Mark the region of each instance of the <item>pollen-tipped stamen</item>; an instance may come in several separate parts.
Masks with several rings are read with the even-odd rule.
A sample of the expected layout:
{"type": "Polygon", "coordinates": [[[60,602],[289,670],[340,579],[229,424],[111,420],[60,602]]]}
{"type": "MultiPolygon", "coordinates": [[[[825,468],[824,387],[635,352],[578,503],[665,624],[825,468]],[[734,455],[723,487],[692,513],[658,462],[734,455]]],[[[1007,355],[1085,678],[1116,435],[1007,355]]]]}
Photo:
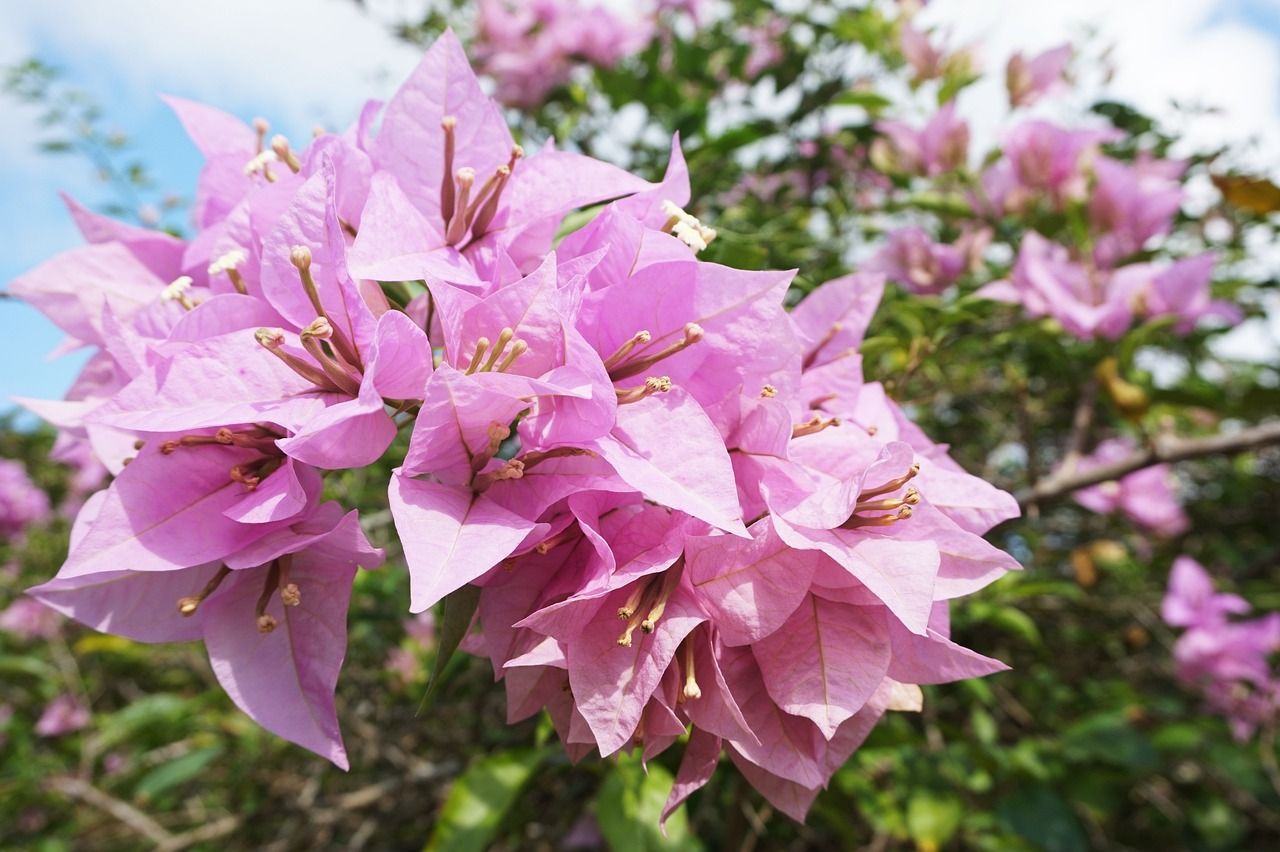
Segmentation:
{"type": "Polygon", "coordinates": [[[310,382],[318,388],[326,390],[338,390],[324,372],[283,349],[285,339],[283,329],[260,328],[255,331],[255,339],[262,347],[279,359],[303,378],[310,382]]]}
{"type": "Polygon", "coordinates": [[[681,340],[671,344],[656,353],[640,357],[609,370],[610,380],[617,381],[645,372],[656,363],[674,355],[703,339],[704,332],[701,326],[695,323],[687,323],[684,328],[684,335],[681,340]]]}
{"type": "Polygon", "coordinates": [[[441,125],[444,134],[443,173],[441,184],[441,214],[446,229],[452,217],[455,209],[455,193],[453,164],[455,156],[455,132],[457,121],[456,117],[448,115],[442,118],[441,125]]]}
{"type": "Polygon", "coordinates": [[[236,291],[243,295],[247,294],[247,287],[237,267],[246,261],[247,253],[240,249],[233,249],[226,252],[209,265],[207,272],[211,277],[225,272],[236,291]]]}
{"type": "Polygon", "coordinates": [[[646,617],[641,623],[640,628],[646,633],[652,633],[665,611],[666,606],[678,585],[683,568],[684,562],[683,555],[674,565],[663,574],[660,589],[646,617]]]}
{"type": "Polygon", "coordinates": [[[893,492],[904,486],[920,472],[920,463],[914,463],[904,475],[874,488],[863,490],[858,497],[859,501],[893,492]]]}
{"type": "Polygon", "coordinates": [[[617,366],[638,346],[643,346],[649,344],[652,338],[650,332],[642,329],[626,341],[611,355],[603,362],[606,370],[612,369],[617,366]]]}
{"type": "Polygon", "coordinates": [[[518,459],[510,459],[494,470],[479,474],[473,478],[472,489],[478,493],[482,493],[498,481],[521,479],[525,471],[524,463],[518,459]]]}
{"type": "Polygon", "coordinates": [[[640,608],[645,594],[648,590],[650,584],[647,578],[637,583],[625,602],[617,611],[617,615],[620,620],[626,621],[632,618],[640,608]]]}
{"type": "Polygon", "coordinates": [[[672,382],[668,376],[651,376],[646,378],[642,385],[624,389],[615,389],[618,404],[627,404],[636,402],[655,394],[668,392],[672,386],[672,382]]]}
{"type": "Polygon", "coordinates": [[[770,399],[777,396],[777,390],[772,384],[764,384],[760,393],[760,397],[764,399],[770,399]]]}
{"type": "Polygon", "coordinates": [[[260,633],[269,633],[273,631],[278,623],[274,617],[266,613],[266,609],[278,587],[280,578],[279,561],[273,561],[268,570],[263,589],[257,602],[255,610],[257,628],[260,633]]]}
{"type": "Polygon", "coordinates": [[[322,341],[334,341],[334,329],[327,319],[321,316],[301,331],[300,338],[303,347],[320,366],[326,376],[342,391],[352,396],[359,395],[360,382],[348,372],[335,358],[325,351],[322,341]]]}
{"type": "Polygon", "coordinates": [[[284,135],[276,134],[271,141],[271,148],[278,158],[286,164],[290,169],[295,174],[300,172],[302,167],[301,161],[291,149],[287,139],[284,135]]]}
{"type": "Polygon", "coordinates": [[[920,501],[920,493],[913,487],[908,489],[902,498],[868,501],[855,503],[854,513],[865,511],[887,511],[900,509],[901,507],[918,505],[920,501]]]}
{"type": "Polygon", "coordinates": [[[295,607],[301,604],[301,596],[299,587],[291,581],[290,574],[292,563],[292,554],[286,554],[278,559],[279,571],[279,588],[281,600],[284,606],[295,607]]]}
{"type": "Polygon", "coordinates": [[[796,438],[805,436],[815,434],[831,427],[835,427],[840,425],[840,420],[834,417],[828,418],[821,417],[820,415],[815,415],[809,420],[804,423],[794,425],[792,431],[792,437],[796,438]]]}
{"type": "Polygon", "coordinates": [[[893,514],[871,517],[864,517],[854,514],[841,527],[845,529],[854,529],[872,526],[889,526],[900,521],[911,519],[913,513],[910,505],[904,505],[893,514]]]}
{"type": "Polygon", "coordinates": [[[196,305],[187,294],[193,284],[193,278],[184,275],[175,279],[161,291],[161,301],[175,301],[186,310],[192,310],[196,305]]]}
{"type": "Polygon", "coordinates": [[[196,595],[181,598],[178,602],[178,611],[185,617],[193,616],[197,611],[200,604],[210,595],[214,592],[229,573],[230,569],[223,565],[196,595]]]}

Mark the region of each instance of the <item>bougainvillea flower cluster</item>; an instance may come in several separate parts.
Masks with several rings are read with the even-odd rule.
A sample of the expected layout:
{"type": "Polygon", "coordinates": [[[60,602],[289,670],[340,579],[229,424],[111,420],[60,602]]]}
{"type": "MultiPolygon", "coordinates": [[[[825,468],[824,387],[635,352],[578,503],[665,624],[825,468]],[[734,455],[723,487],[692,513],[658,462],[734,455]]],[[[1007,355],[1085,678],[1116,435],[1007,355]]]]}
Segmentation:
{"type": "Polygon", "coordinates": [[[793,272],[742,271],[698,259],[717,232],[689,213],[689,179],[678,143],[658,184],[547,143],[526,152],[478,84],[455,37],[446,33],[386,107],[372,103],[346,132],[320,135],[303,147],[206,106],[170,100],[206,160],[197,195],[195,235],[187,241],[135,229],[71,208],[91,244],[45,263],[13,287],[95,354],[67,402],[32,404],[115,474],[79,513],[65,566],[32,594],[50,607],[94,627],[144,642],[203,640],[220,684],[261,725],[345,767],[348,762],[334,707],[354,577],[383,562],[354,513],[323,497],[327,472],[369,466],[400,440],[387,498],[410,574],[409,611],[419,614],[468,584],[481,589],[467,650],[491,659],[514,722],[546,708],[572,758],[639,748],[647,759],[686,740],[670,809],[707,781],[723,753],[780,809],[797,818],[886,711],[920,709],[920,686],[985,675],[1005,666],[950,641],[948,604],[1019,566],[981,536],[1019,511],[1013,498],[963,470],[911,423],[879,383],[864,381],[858,349],[885,282],[869,271],[823,284],[790,313],[784,307],[793,272]],[[566,212],[605,202],[588,224],[555,241],[566,212]]]}
{"type": "Polygon", "coordinates": [[[1214,582],[1203,566],[1186,555],[1174,561],[1161,614],[1168,625],[1185,629],[1175,645],[1174,656],[1178,678],[1199,691],[1209,706],[1227,719],[1237,739],[1246,739],[1260,728],[1273,728],[1280,713],[1280,677],[1274,667],[1275,656],[1280,650],[1280,612],[1245,620],[1230,618],[1250,613],[1250,604],[1237,595],[1215,591],[1214,582]]]}

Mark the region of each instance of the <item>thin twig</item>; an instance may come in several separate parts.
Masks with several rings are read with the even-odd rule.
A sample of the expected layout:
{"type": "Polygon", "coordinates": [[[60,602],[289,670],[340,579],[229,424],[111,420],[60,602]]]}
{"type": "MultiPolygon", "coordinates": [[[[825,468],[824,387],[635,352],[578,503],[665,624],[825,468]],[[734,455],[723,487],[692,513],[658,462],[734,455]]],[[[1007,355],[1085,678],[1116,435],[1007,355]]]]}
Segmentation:
{"type": "Polygon", "coordinates": [[[90,805],[110,815],[130,828],[135,832],[162,847],[167,848],[175,839],[173,835],[147,815],[126,802],[115,798],[88,783],[75,778],[61,777],[51,779],[46,782],[47,786],[57,792],[90,805]]]}
{"type": "Polygon", "coordinates": [[[1082,488],[1117,479],[1130,473],[1161,463],[1172,463],[1216,455],[1230,455],[1280,444],[1280,420],[1232,433],[1195,438],[1154,438],[1150,446],[1116,462],[1079,472],[1061,471],[1016,494],[1019,504],[1025,507],[1059,498],[1082,488]]]}

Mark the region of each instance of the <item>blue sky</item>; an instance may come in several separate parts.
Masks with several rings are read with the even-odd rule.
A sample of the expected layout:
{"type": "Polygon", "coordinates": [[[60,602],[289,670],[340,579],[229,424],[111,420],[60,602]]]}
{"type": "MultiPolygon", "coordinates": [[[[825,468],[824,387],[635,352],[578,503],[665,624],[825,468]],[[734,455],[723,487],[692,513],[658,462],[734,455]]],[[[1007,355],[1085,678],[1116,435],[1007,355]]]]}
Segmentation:
{"type": "MultiPolygon", "coordinates": [[[[244,117],[267,116],[276,130],[305,139],[314,123],[339,126],[354,116],[365,96],[386,97],[416,59],[415,51],[386,35],[386,22],[414,12],[423,0],[373,0],[374,17],[361,14],[349,0],[221,0],[217,4],[162,3],[145,0],[49,0],[9,6],[0,27],[0,65],[35,56],[60,68],[66,80],[90,92],[102,105],[109,120],[136,141],[138,154],[161,187],[190,197],[200,159],[156,94],[162,92],[208,101],[244,117]]],[[[1048,47],[1093,25],[1118,46],[1118,92],[1157,112],[1173,96],[1205,96],[1224,100],[1230,113],[1220,126],[1196,128],[1211,140],[1236,139],[1248,132],[1280,144],[1280,0],[1128,0],[1121,4],[1096,0],[934,0],[925,18],[953,29],[957,41],[980,40],[988,67],[999,67],[1012,49],[1048,47]]],[[[93,206],[105,196],[84,162],[37,155],[34,113],[0,99],[0,231],[6,235],[0,255],[0,282],[7,282],[46,258],[80,242],[57,195],[60,189],[93,206]]],[[[61,341],[61,333],[27,306],[0,299],[0,410],[12,396],[58,397],[65,391],[85,357],[81,352],[50,362],[43,357],[61,341]]],[[[980,122],[984,107],[978,92],[966,110],[980,122]]],[[[1258,167],[1274,171],[1276,157],[1258,167]]]]}

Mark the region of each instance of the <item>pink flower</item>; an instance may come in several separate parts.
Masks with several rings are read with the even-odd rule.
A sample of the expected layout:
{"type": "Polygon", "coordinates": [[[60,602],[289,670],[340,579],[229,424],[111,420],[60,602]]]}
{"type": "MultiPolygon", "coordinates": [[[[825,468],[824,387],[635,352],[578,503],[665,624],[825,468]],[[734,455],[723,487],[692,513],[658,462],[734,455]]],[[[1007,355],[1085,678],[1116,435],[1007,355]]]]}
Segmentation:
{"type": "Polygon", "coordinates": [[[50,505],[47,495],[32,483],[23,465],[17,461],[0,458],[0,538],[10,538],[18,536],[27,526],[45,521],[50,516],[50,505]]]}
{"type": "Polygon", "coordinates": [[[1177,182],[1183,163],[1169,163],[1173,170],[1159,168],[1166,163],[1143,161],[1128,165],[1107,157],[1099,157],[1093,163],[1094,185],[1089,207],[1091,223],[1098,233],[1094,254],[1099,265],[1111,267],[1126,257],[1142,250],[1152,238],[1167,234],[1183,200],[1183,192],[1177,182]]]}
{"type": "MultiPolygon", "coordinates": [[[[1077,491],[1073,496],[1076,501],[1091,511],[1103,514],[1121,512],[1131,521],[1161,536],[1174,537],[1186,531],[1191,526],[1176,496],[1172,470],[1168,465],[1161,464],[1144,468],[1119,479],[1077,491]]],[[[1137,445],[1129,438],[1113,438],[1101,442],[1092,454],[1077,463],[1077,470],[1084,472],[1100,467],[1131,455],[1137,450],[1137,445]]]]}
{"type": "Polygon", "coordinates": [[[970,136],[967,123],[956,115],[954,102],[950,102],[937,111],[920,130],[899,121],[879,121],[875,127],[888,138],[890,147],[889,158],[893,168],[904,173],[934,176],[966,166],[970,136]]]}
{"type": "Polygon", "coordinates": [[[90,711],[76,697],[68,693],[60,695],[47,705],[35,725],[34,729],[36,734],[43,737],[57,737],[83,729],[90,723],[90,711]]]}
{"type": "Polygon", "coordinates": [[[1202,566],[1191,558],[1183,556],[1175,560],[1162,610],[1165,619],[1171,626],[1187,628],[1173,649],[1179,680],[1201,692],[1211,710],[1227,717],[1237,739],[1247,739],[1258,727],[1275,725],[1280,707],[1280,681],[1270,661],[1280,648],[1280,612],[1247,621],[1230,621],[1227,616],[1249,613],[1250,606],[1236,595],[1215,593],[1211,579],[1202,566]]]}
{"type": "Polygon", "coordinates": [[[1024,236],[1011,279],[988,284],[978,291],[979,295],[996,300],[1022,304],[1031,317],[1051,316],[1062,324],[1067,332],[1082,339],[1097,337],[1116,339],[1128,329],[1133,319],[1136,305],[1150,278],[1148,266],[1123,267],[1113,272],[1094,268],[1073,259],[1066,248],[1031,231],[1024,236]]]}
{"type": "Polygon", "coordinates": [[[498,99],[509,105],[529,108],[539,105],[553,89],[568,82],[574,68],[582,61],[607,69],[644,47],[653,36],[648,22],[624,20],[601,6],[585,7],[574,0],[539,0],[529,3],[513,3],[508,0],[481,0],[478,9],[476,56],[479,67],[498,81],[498,99]]]}
{"type": "Polygon", "coordinates": [[[1029,59],[1019,52],[1010,57],[1006,67],[1006,85],[1011,107],[1029,106],[1063,85],[1064,74],[1072,56],[1072,49],[1069,43],[1045,51],[1029,59]]]}
{"type": "Polygon", "coordinates": [[[891,232],[887,243],[866,266],[866,270],[881,272],[914,293],[935,294],[941,292],[957,280],[968,264],[964,253],[959,247],[933,242],[923,230],[917,227],[907,227],[891,232]]]}
{"type": "Polygon", "coordinates": [[[88,503],[90,529],[73,543],[72,556],[56,578],[29,591],[53,609],[93,627],[142,642],[170,642],[204,639],[215,675],[234,702],[264,727],[347,768],[347,759],[334,709],[333,695],[346,648],[346,617],[352,582],[358,567],[373,568],[382,562],[382,552],[369,546],[353,512],[344,514],[334,502],[320,505],[312,514],[286,526],[258,524],[265,534],[245,541],[236,552],[182,557],[154,537],[146,543],[182,561],[165,568],[127,557],[124,544],[97,544],[92,558],[103,557],[105,564],[90,566],[76,557],[116,518],[110,499],[88,503]]]}
{"type": "Polygon", "coordinates": [[[20,597],[0,613],[0,631],[8,632],[24,640],[41,639],[48,639],[57,635],[62,620],[58,613],[30,597],[20,597]]]}
{"type": "Polygon", "coordinates": [[[1114,130],[1066,130],[1040,119],[1021,123],[1008,133],[1004,141],[1004,157],[984,173],[983,182],[987,205],[998,212],[1021,211],[1041,200],[1055,208],[1086,198],[1088,188],[1087,166],[1096,158],[1099,144],[1115,140],[1120,134],[1114,130]]]}

